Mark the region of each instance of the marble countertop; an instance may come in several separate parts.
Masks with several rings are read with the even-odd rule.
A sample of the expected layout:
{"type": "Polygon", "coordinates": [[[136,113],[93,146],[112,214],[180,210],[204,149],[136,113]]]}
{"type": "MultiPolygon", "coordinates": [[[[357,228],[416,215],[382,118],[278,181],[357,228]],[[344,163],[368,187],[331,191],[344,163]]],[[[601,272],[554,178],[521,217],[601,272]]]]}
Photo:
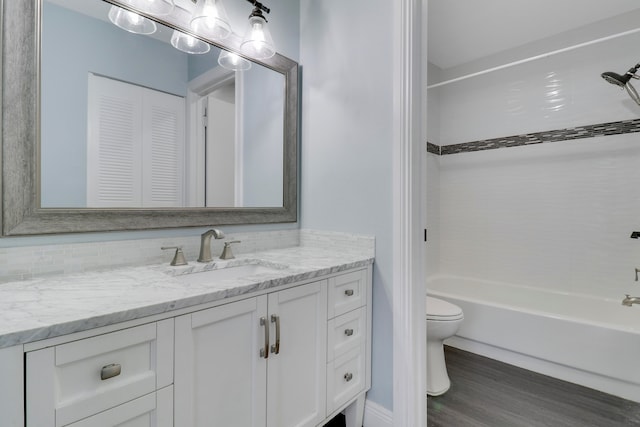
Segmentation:
{"type": "Polygon", "coordinates": [[[318,248],[302,246],[240,255],[229,261],[216,260],[206,264],[191,262],[189,266],[173,267],[163,265],[134,267],[5,283],[0,285],[0,348],[26,343],[109,325],[232,297],[251,293],[371,264],[374,258],[366,251],[348,251],[344,253],[318,248]],[[244,264],[258,264],[270,268],[265,272],[244,277],[220,280],[215,283],[192,283],[181,280],[181,275],[244,264]]]}

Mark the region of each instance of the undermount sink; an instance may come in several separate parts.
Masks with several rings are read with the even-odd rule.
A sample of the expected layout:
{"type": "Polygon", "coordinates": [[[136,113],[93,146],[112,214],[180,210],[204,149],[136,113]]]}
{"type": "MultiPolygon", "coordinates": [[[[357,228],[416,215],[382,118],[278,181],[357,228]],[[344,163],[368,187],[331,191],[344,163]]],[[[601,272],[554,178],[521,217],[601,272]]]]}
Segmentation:
{"type": "Polygon", "coordinates": [[[223,280],[244,278],[262,274],[275,273],[282,270],[285,266],[279,267],[271,267],[260,264],[242,264],[244,265],[229,266],[211,270],[196,272],[175,276],[175,279],[186,284],[209,284],[214,285],[218,282],[223,280]]]}

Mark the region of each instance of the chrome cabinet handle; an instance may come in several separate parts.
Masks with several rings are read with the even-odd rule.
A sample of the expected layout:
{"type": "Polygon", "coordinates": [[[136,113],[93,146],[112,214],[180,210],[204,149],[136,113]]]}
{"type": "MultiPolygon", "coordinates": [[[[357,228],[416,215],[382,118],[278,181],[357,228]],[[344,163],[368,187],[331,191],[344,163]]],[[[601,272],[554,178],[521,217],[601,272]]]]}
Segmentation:
{"type": "Polygon", "coordinates": [[[349,289],[345,290],[345,295],[348,296],[353,296],[354,294],[354,290],[352,289],[349,289]]]}
{"type": "Polygon", "coordinates": [[[101,380],[106,380],[117,376],[121,374],[121,365],[119,364],[108,364],[110,365],[103,366],[101,370],[101,380]]]}
{"type": "Polygon", "coordinates": [[[345,329],[344,333],[345,333],[346,336],[352,336],[354,332],[354,330],[352,329],[345,329]]]}
{"type": "Polygon", "coordinates": [[[260,320],[260,325],[265,327],[264,328],[265,334],[265,339],[264,346],[260,351],[260,356],[267,360],[269,353],[269,327],[268,325],[265,317],[261,317],[260,320]]]}
{"type": "Polygon", "coordinates": [[[348,373],[344,374],[344,380],[347,382],[351,381],[353,378],[353,374],[351,373],[348,373]]]}
{"type": "Polygon", "coordinates": [[[276,324],[276,342],[275,344],[271,346],[271,352],[277,354],[279,354],[280,344],[280,317],[276,315],[271,315],[271,322],[276,324]]]}

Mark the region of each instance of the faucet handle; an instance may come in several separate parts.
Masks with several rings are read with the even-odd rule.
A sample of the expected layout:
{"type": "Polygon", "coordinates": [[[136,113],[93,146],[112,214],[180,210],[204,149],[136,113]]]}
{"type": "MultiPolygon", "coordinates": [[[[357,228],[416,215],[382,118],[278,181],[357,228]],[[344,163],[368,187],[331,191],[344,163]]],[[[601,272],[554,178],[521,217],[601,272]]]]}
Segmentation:
{"type": "Polygon", "coordinates": [[[640,273],[640,268],[635,268],[635,281],[638,281],[639,280],[638,275],[639,271],[640,273]]]}
{"type": "Polygon", "coordinates": [[[162,250],[166,250],[175,249],[176,251],[174,255],[174,257],[170,263],[171,266],[177,266],[186,265],[188,264],[184,256],[184,254],[182,250],[182,246],[171,246],[169,247],[161,247],[162,250]]]}
{"type": "Polygon", "coordinates": [[[234,241],[225,242],[224,245],[223,251],[220,257],[220,259],[226,260],[235,258],[235,257],[232,252],[231,248],[231,244],[237,243],[241,243],[242,242],[238,240],[234,240],[234,241]]]}

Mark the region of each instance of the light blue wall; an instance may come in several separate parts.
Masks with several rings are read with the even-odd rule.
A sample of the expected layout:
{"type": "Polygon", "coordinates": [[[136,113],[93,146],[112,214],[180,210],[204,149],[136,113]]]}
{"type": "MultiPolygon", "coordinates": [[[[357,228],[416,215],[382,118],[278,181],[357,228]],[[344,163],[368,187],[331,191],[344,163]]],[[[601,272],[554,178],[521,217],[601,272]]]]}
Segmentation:
{"type": "Polygon", "coordinates": [[[187,55],[160,41],[144,36],[131,34],[107,22],[91,18],[45,2],[44,7],[42,46],[42,95],[41,99],[42,123],[41,149],[42,153],[42,205],[60,207],[85,207],[86,201],[87,80],[91,72],[182,96],[186,95],[187,79],[187,55]]]}
{"type": "Polygon", "coordinates": [[[301,170],[302,175],[301,226],[307,228],[372,234],[376,236],[376,262],[374,266],[373,301],[373,335],[372,388],[367,398],[389,409],[392,408],[392,321],[391,304],[393,267],[392,198],[393,56],[393,2],[382,0],[301,0],[301,18],[300,61],[303,67],[302,94],[303,103],[302,120],[301,170]]]}

